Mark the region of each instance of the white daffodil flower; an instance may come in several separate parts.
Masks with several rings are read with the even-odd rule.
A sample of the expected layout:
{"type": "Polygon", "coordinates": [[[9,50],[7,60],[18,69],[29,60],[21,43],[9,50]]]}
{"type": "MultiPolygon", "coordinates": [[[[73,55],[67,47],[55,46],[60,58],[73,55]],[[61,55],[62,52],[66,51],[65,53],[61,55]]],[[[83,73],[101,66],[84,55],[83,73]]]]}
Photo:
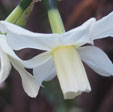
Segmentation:
{"type": "Polygon", "coordinates": [[[56,76],[56,72],[57,72],[57,76],[59,80],[64,96],[65,99],[71,99],[80,94],[83,92],[87,92],[91,91],[91,88],[85,71],[83,65],[81,61],[81,59],[90,67],[97,73],[103,76],[109,76],[113,75],[113,65],[112,63],[106,54],[100,49],[94,46],[81,46],[87,43],[92,43],[93,45],[93,40],[107,37],[108,36],[113,36],[113,12],[107,16],[97,21],[93,18],[90,19],[82,25],[63,34],[46,34],[34,33],[7,22],[1,21],[0,25],[4,31],[4,32],[8,32],[7,35],[7,40],[12,49],[17,50],[19,50],[25,48],[32,48],[47,51],[23,63],[28,68],[33,68],[34,76],[40,84],[41,85],[43,81],[48,81],[52,79],[56,76]]]}
{"type": "Polygon", "coordinates": [[[17,57],[13,50],[10,48],[7,42],[7,33],[2,30],[0,26],[0,83],[2,83],[8,76],[10,72],[11,68],[11,63],[14,67],[19,73],[22,79],[22,84],[25,91],[28,95],[32,97],[36,97],[38,93],[39,87],[40,87],[36,80],[30,73],[25,70],[24,65],[25,64],[23,64],[21,59],[17,57]]]}

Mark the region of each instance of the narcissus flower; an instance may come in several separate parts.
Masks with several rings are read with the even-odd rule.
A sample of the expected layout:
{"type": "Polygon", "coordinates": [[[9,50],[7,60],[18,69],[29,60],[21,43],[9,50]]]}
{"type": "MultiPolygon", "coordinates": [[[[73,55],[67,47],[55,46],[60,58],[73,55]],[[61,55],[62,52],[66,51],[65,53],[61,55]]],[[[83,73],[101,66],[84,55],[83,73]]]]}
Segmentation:
{"type": "Polygon", "coordinates": [[[107,37],[108,36],[113,36],[113,12],[107,16],[97,21],[93,18],[90,19],[82,25],[65,33],[61,34],[46,34],[34,33],[7,22],[1,21],[0,27],[1,26],[3,30],[4,28],[4,33],[7,32],[7,40],[12,49],[17,50],[19,50],[25,48],[32,48],[47,51],[27,61],[26,65],[25,66],[29,68],[34,68],[33,70],[34,76],[37,80],[41,86],[43,81],[48,81],[52,79],[56,76],[56,71],[64,96],[65,99],[71,99],[80,94],[83,92],[87,92],[91,91],[91,89],[85,70],[81,61],[81,59],[90,67],[97,73],[103,76],[109,76],[113,75],[113,65],[112,63],[106,54],[100,49],[94,46],[81,46],[86,44],[87,43],[93,44],[93,40],[107,37]]]}
{"type": "MultiPolygon", "coordinates": [[[[25,63],[27,62],[23,61],[19,58],[18,58],[14,52],[9,46],[7,42],[7,35],[6,31],[4,34],[3,31],[3,30],[1,26],[0,25],[0,83],[2,83],[8,76],[10,72],[11,68],[11,63],[14,67],[19,73],[22,79],[22,84],[25,91],[28,95],[32,97],[36,97],[38,93],[39,87],[40,87],[36,80],[30,73],[26,71],[24,67],[24,63],[25,63]]],[[[0,24],[1,25],[1,22],[0,24]]]]}

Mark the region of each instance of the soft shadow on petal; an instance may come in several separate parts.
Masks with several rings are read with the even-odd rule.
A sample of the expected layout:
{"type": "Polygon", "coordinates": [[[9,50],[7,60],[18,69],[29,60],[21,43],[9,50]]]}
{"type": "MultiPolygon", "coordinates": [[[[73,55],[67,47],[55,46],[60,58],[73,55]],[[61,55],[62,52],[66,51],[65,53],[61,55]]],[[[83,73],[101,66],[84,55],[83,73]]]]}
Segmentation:
{"type": "Polygon", "coordinates": [[[108,56],[100,49],[96,47],[92,46],[88,46],[86,47],[82,47],[78,48],[78,51],[83,61],[97,73],[103,76],[109,76],[113,75],[113,65],[108,56]]]}
{"type": "Polygon", "coordinates": [[[51,58],[42,64],[34,68],[33,71],[34,76],[38,81],[41,86],[43,81],[48,81],[53,79],[56,75],[56,73],[53,61],[52,56],[51,58]]]}
{"type": "Polygon", "coordinates": [[[87,43],[92,43],[92,41],[89,36],[90,29],[94,24],[96,20],[95,18],[92,18],[87,21],[82,25],[67,32],[63,34],[62,35],[61,41],[63,45],[75,45],[79,46],[83,45],[87,43]]]}
{"type": "Polygon", "coordinates": [[[2,37],[1,39],[0,37],[0,43],[1,41],[0,45],[4,52],[11,56],[12,57],[19,61],[27,68],[33,68],[37,66],[42,63],[43,63],[47,60],[48,60],[50,56],[50,52],[46,52],[42,53],[41,54],[36,56],[31,59],[27,60],[23,60],[18,57],[15,53],[9,46],[7,42],[6,37],[2,37]]]}
{"type": "Polygon", "coordinates": [[[38,93],[40,87],[37,81],[30,73],[26,71],[21,63],[10,56],[9,57],[9,58],[11,62],[14,67],[19,73],[22,79],[22,84],[25,91],[30,97],[36,97],[38,93]]]}
{"type": "Polygon", "coordinates": [[[58,34],[46,34],[38,33],[34,33],[30,31],[25,29],[13,24],[9,23],[5,21],[1,21],[0,23],[0,27],[2,27],[3,28],[5,33],[7,33],[6,35],[8,43],[11,47],[11,48],[15,50],[19,50],[25,48],[31,48],[43,50],[51,50],[53,48],[57,48],[55,47],[59,44],[58,40],[59,42],[60,35],[58,34]]]}
{"type": "Polygon", "coordinates": [[[4,52],[9,55],[18,60],[20,60],[19,56],[18,58],[17,56],[14,52],[10,47],[7,42],[6,38],[3,34],[0,38],[0,46],[3,51],[4,52]]]}
{"type": "Polygon", "coordinates": [[[110,13],[110,14],[97,21],[92,27],[90,32],[89,35],[92,40],[103,38],[110,36],[113,37],[113,12],[110,13]]]}
{"type": "Polygon", "coordinates": [[[1,52],[0,55],[0,83],[2,83],[8,76],[10,74],[11,66],[10,62],[7,55],[3,52],[1,52]]]}
{"type": "Polygon", "coordinates": [[[33,59],[25,60],[23,61],[22,59],[21,62],[24,66],[24,67],[29,68],[34,68],[41,65],[51,58],[50,52],[46,52],[42,53],[32,58],[33,59]]]}

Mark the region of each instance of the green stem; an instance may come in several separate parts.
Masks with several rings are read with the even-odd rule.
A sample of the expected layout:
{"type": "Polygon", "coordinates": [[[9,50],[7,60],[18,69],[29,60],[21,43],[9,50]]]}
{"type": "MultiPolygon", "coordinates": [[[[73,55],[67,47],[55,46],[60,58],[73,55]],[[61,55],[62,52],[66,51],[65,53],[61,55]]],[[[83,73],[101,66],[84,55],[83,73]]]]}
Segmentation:
{"type": "Polygon", "coordinates": [[[6,21],[13,23],[15,23],[20,16],[23,12],[23,9],[19,6],[17,6],[12,12],[5,20],[6,21]]]}
{"type": "Polygon", "coordinates": [[[64,33],[65,31],[65,30],[61,17],[59,12],[57,8],[57,4],[56,0],[43,0],[43,1],[48,9],[48,14],[49,20],[51,27],[53,33],[64,33]]]}
{"type": "Polygon", "coordinates": [[[12,13],[4,20],[12,23],[16,23],[16,22],[20,16],[21,16],[25,9],[31,4],[32,0],[22,0],[20,3],[12,12],[12,13]]]}
{"type": "Polygon", "coordinates": [[[20,4],[18,5],[24,10],[30,5],[33,0],[21,0],[20,4]]]}
{"type": "Polygon", "coordinates": [[[29,5],[30,6],[26,8],[22,14],[17,20],[15,24],[20,25],[18,26],[24,27],[26,25],[28,17],[30,14],[33,8],[34,4],[34,2],[33,2],[29,5]]]}

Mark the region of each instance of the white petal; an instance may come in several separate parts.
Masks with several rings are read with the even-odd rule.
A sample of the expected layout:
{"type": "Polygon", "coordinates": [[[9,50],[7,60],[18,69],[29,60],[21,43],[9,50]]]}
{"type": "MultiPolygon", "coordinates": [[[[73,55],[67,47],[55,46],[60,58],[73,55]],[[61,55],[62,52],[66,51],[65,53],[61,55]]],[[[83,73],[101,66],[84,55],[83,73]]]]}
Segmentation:
{"type": "Polygon", "coordinates": [[[95,18],[92,18],[87,21],[82,25],[67,32],[63,34],[62,35],[62,40],[61,40],[63,45],[75,45],[80,46],[86,43],[92,43],[92,41],[89,36],[89,33],[90,29],[95,22],[96,21],[95,18]]]}
{"type": "Polygon", "coordinates": [[[97,21],[92,27],[89,35],[90,37],[91,39],[92,37],[92,40],[106,37],[110,36],[113,37],[113,12],[110,13],[110,14],[97,21]]]}
{"type": "Polygon", "coordinates": [[[9,56],[10,59],[12,64],[13,64],[14,68],[18,71],[22,79],[22,84],[25,91],[30,97],[36,97],[38,93],[40,87],[38,83],[32,75],[24,69],[23,65],[19,62],[13,58],[9,56]]]}
{"type": "Polygon", "coordinates": [[[12,57],[19,61],[27,68],[33,68],[43,63],[50,58],[50,52],[46,52],[42,53],[41,54],[36,56],[31,59],[27,60],[24,61],[19,58],[9,46],[5,37],[1,37],[0,40],[0,45],[4,52],[11,56],[12,57]]]}
{"type": "Polygon", "coordinates": [[[4,52],[8,55],[16,59],[17,60],[22,62],[22,61],[15,53],[9,46],[7,42],[6,38],[3,34],[1,37],[0,35],[0,46],[3,51],[4,52]]]}
{"type": "Polygon", "coordinates": [[[24,60],[21,60],[21,64],[22,62],[23,64],[26,68],[34,68],[41,65],[51,58],[51,56],[50,52],[46,52],[42,53],[36,56],[31,59],[23,61],[24,60]]]}
{"type": "Polygon", "coordinates": [[[6,37],[3,35],[1,35],[0,38],[0,46],[3,51],[7,54],[15,58],[18,58],[14,52],[9,46],[7,42],[6,37]]]}
{"type": "Polygon", "coordinates": [[[56,73],[53,61],[52,57],[44,63],[39,66],[35,67],[33,70],[34,77],[38,80],[38,81],[41,86],[43,81],[48,81],[53,79],[56,75],[56,73]]]}
{"type": "Polygon", "coordinates": [[[28,95],[32,97],[36,97],[36,96],[38,93],[39,87],[38,83],[30,73],[25,70],[23,66],[20,62],[21,62],[21,59],[17,57],[15,53],[13,51],[8,45],[5,36],[4,38],[0,38],[0,45],[3,51],[9,55],[8,57],[9,57],[11,62],[16,70],[19,72],[22,79],[22,81],[23,87],[25,91],[28,95]]]}
{"type": "Polygon", "coordinates": [[[1,52],[0,55],[0,83],[2,83],[8,76],[10,74],[11,66],[10,62],[7,55],[5,53],[1,52]]]}
{"type": "Polygon", "coordinates": [[[97,73],[103,76],[109,76],[113,75],[113,65],[108,56],[100,49],[96,47],[92,46],[88,46],[86,47],[82,47],[78,48],[78,50],[83,61],[97,73]]]}
{"type": "Polygon", "coordinates": [[[65,99],[71,99],[79,95],[83,92],[87,92],[91,91],[91,89],[86,73],[83,65],[81,61],[80,57],[78,53],[74,48],[75,47],[71,47],[67,46],[69,47],[64,47],[60,48],[55,51],[54,50],[53,56],[54,54],[54,60],[57,74],[60,84],[65,99]]]}
{"type": "Polygon", "coordinates": [[[7,36],[7,40],[9,44],[11,47],[12,48],[15,50],[17,50],[25,48],[32,48],[44,50],[51,50],[52,48],[56,48],[56,46],[60,43],[58,42],[59,40],[60,35],[58,34],[48,34],[34,33],[30,31],[26,30],[25,29],[13,24],[9,23],[5,21],[1,21],[0,24],[0,26],[3,30],[4,28],[4,33],[8,33],[5,35],[7,36]]]}

